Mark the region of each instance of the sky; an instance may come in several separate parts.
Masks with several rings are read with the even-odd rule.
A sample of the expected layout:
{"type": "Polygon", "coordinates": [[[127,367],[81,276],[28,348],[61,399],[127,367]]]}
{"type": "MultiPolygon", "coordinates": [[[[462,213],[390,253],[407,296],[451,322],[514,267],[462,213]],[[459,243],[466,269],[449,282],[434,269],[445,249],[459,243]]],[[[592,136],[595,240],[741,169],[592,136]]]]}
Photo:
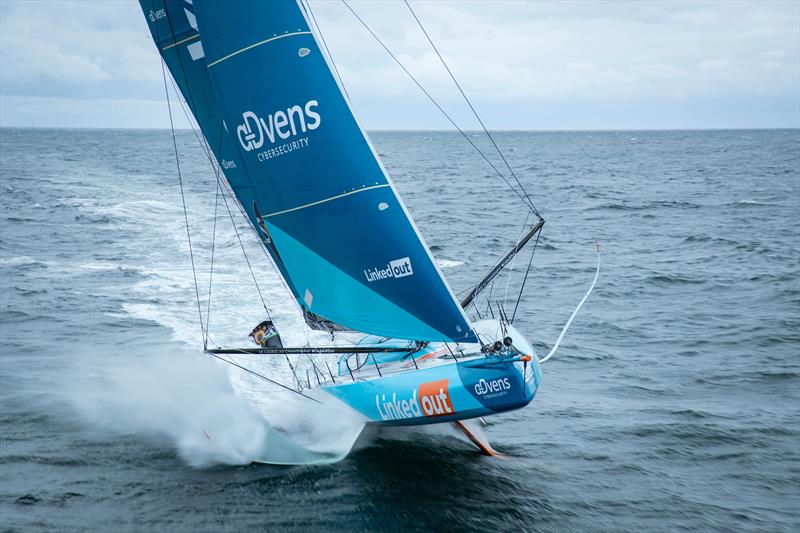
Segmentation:
{"type": "MultiPolygon", "coordinates": [[[[489,129],[503,130],[742,128],[800,127],[800,1],[649,2],[643,1],[531,2],[411,0],[411,4],[489,129]]],[[[169,127],[160,62],[138,2],[131,0],[76,0],[68,2],[0,0],[0,126],[147,128],[169,127]]],[[[452,129],[449,124],[338,0],[310,0],[311,4],[361,122],[369,129],[452,129]]],[[[465,130],[479,127],[403,1],[354,1],[350,4],[465,130]]]]}

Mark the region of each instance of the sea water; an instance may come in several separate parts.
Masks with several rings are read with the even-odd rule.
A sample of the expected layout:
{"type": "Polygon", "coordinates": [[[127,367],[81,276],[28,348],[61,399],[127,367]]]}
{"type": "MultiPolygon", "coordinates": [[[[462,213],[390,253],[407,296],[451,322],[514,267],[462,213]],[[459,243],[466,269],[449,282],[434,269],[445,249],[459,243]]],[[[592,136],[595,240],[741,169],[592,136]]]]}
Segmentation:
{"type": "MultiPolygon", "coordinates": [[[[600,281],[553,359],[544,364],[542,388],[528,408],[490,418],[485,435],[506,459],[486,458],[450,429],[369,431],[351,448],[361,426],[350,414],[329,411],[200,354],[206,325],[211,345],[246,345],[248,332],[270,312],[286,344],[326,343],[325,334],[306,331],[285,289],[229,198],[235,227],[193,131],[176,133],[195,268],[194,276],[170,131],[0,129],[0,305],[0,524],[4,530],[112,531],[223,531],[294,528],[304,530],[538,530],[673,531],[677,529],[797,531],[800,518],[800,130],[722,131],[496,133],[510,164],[546,220],[514,323],[545,354],[592,280],[597,239],[603,252],[600,281]],[[281,467],[250,463],[266,457],[316,465],[281,467]]],[[[531,221],[519,200],[458,134],[438,132],[375,132],[371,138],[453,290],[468,290],[510,246],[531,221]]],[[[491,287],[492,298],[513,313],[530,246],[491,287]]],[[[286,384],[296,380],[281,357],[236,360],[286,384]]],[[[468,133],[491,156],[484,136],[468,133]]]]}

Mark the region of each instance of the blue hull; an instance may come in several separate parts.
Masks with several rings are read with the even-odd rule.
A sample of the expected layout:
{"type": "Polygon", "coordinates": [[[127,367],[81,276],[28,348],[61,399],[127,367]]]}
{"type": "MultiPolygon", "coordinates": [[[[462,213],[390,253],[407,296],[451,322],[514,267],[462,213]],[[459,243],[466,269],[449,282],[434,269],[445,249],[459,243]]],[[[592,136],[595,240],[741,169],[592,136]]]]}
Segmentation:
{"type": "MultiPolygon", "coordinates": [[[[365,380],[361,379],[322,387],[327,392],[363,415],[371,422],[382,425],[397,426],[420,425],[451,422],[485,416],[521,408],[531,402],[541,382],[540,368],[535,356],[529,361],[522,361],[519,356],[502,356],[490,355],[470,358],[420,369],[412,369],[365,380]]],[[[349,375],[341,378],[349,381],[349,375]]]]}

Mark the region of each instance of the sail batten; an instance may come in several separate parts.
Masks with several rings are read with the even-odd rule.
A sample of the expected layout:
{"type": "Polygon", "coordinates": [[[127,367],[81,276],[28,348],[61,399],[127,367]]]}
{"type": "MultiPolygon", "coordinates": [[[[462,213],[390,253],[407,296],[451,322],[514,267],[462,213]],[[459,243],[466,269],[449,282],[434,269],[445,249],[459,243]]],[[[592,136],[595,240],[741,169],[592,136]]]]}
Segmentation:
{"type": "Polygon", "coordinates": [[[220,63],[232,57],[262,45],[276,40],[299,35],[308,35],[312,32],[298,30],[298,31],[289,33],[289,32],[279,35],[274,35],[274,36],[258,42],[226,55],[212,62],[208,63],[207,68],[211,68],[220,63]]]}
{"type": "Polygon", "coordinates": [[[379,188],[390,187],[390,184],[377,184],[372,186],[365,186],[359,189],[354,190],[313,202],[284,210],[264,215],[264,218],[268,218],[315,206],[351,195],[360,193],[379,188]]]}

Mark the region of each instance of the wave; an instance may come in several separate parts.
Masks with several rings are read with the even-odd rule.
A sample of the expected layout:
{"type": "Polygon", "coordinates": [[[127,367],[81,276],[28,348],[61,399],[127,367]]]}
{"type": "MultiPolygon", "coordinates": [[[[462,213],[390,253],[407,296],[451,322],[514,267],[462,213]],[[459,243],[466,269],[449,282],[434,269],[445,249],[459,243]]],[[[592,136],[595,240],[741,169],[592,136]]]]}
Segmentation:
{"type": "Polygon", "coordinates": [[[28,256],[20,256],[11,258],[4,259],[0,259],[0,267],[29,267],[33,266],[40,267],[47,267],[47,263],[33,258],[28,256]]]}
{"type": "Polygon", "coordinates": [[[113,262],[109,262],[97,260],[98,261],[84,262],[77,265],[77,270],[83,270],[93,272],[118,272],[127,277],[149,277],[155,274],[152,270],[144,267],[113,262]]]}
{"type": "Polygon", "coordinates": [[[439,268],[443,269],[454,268],[460,266],[464,264],[462,261],[442,259],[439,259],[436,261],[439,268]]]}
{"type": "Polygon", "coordinates": [[[706,206],[690,202],[670,200],[660,200],[642,204],[631,204],[614,202],[591,206],[583,209],[583,211],[610,210],[637,211],[655,209],[698,209],[706,206]]]}
{"type": "Polygon", "coordinates": [[[735,202],[728,203],[723,205],[731,207],[752,207],[771,206],[780,205],[775,202],[771,202],[765,199],[742,199],[735,202]]]}
{"type": "Polygon", "coordinates": [[[687,276],[679,275],[656,274],[658,275],[653,275],[647,278],[647,282],[655,284],[703,284],[708,282],[705,279],[691,278],[687,276]]]}
{"type": "Polygon", "coordinates": [[[710,242],[724,244],[731,244],[735,245],[740,243],[737,241],[720,237],[716,237],[707,235],[690,235],[683,240],[684,243],[706,243],[710,242]]]}
{"type": "Polygon", "coordinates": [[[39,320],[39,317],[23,311],[15,309],[8,310],[3,310],[0,314],[0,323],[13,323],[24,322],[30,320],[39,320]]]}

